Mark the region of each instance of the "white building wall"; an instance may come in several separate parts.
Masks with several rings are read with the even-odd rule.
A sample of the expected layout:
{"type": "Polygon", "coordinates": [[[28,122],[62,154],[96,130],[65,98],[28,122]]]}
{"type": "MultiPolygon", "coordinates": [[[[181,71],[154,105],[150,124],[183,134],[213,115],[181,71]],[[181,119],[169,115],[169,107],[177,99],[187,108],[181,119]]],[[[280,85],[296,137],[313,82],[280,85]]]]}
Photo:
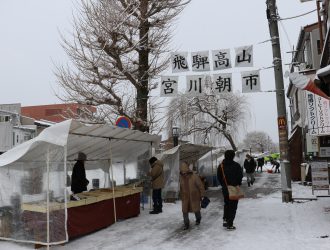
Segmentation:
{"type": "Polygon", "coordinates": [[[35,133],[35,131],[22,129],[23,128],[15,128],[14,126],[13,130],[13,134],[14,140],[13,146],[19,145],[20,144],[33,138],[35,133]]]}
{"type": "Polygon", "coordinates": [[[13,146],[13,125],[9,122],[0,122],[0,152],[4,152],[12,148],[13,146]]]}
{"type": "Polygon", "coordinates": [[[0,110],[8,111],[14,113],[20,114],[21,112],[21,105],[20,103],[16,103],[14,104],[0,104],[0,110]]]}

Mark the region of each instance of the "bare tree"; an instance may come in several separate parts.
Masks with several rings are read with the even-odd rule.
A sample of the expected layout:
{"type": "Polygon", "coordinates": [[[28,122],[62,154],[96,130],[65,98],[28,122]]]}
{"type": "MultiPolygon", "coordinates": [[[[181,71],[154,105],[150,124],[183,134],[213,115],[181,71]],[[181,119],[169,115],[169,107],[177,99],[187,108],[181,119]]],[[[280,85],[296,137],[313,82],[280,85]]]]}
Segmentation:
{"type": "Polygon", "coordinates": [[[276,144],[272,141],[270,137],[267,133],[260,131],[253,131],[255,132],[250,132],[246,134],[245,138],[243,141],[243,147],[248,149],[249,148],[250,148],[252,152],[259,152],[264,153],[265,151],[272,152],[277,152],[277,148],[276,144]]]}
{"type": "Polygon", "coordinates": [[[191,97],[184,95],[172,100],[168,113],[169,120],[168,129],[173,125],[179,125],[181,129],[181,135],[187,136],[189,135],[194,137],[193,140],[196,143],[207,143],[214,146],[219,146],[224,137],[228,141],[233,150],[237,151],[235,140],[239,133],[238,131],[244,126],[244,121],[249,114],[248,104],[246,98],[242,95],[231,93],[227,94],[217,95],[212,94],[195,97],[191,97]]]}
{"type": "Polygon", "coordinates": [[[62,36],[62,44],[71,62],[67,65],[57,65],[55,71],[59,84],[66,94],[58,96],[65,101],[98,106],[102,111],[104,118],[112,118],[119,115],[130,117],[135,129],[148,132],[150,123],[148,119],[148,109],[149,91],[157,86],[149,84],[155,77],[167,67],[168,59],[164,54],[168,49],[168,45],[171,38],[171,23],[191,0],[79,0],[78,11],[74,18],[74,24],[73,39],[68,39],[62,36]]]}

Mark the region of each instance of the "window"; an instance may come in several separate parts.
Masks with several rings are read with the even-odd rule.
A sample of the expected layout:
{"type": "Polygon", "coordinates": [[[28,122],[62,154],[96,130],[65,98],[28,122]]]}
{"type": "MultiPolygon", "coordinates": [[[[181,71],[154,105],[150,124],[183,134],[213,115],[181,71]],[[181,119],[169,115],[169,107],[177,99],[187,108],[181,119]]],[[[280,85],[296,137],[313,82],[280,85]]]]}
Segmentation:
{"type": "Polygon", "coordinates": [[[295,112],[299,112],[299,94],[297,90],[295,93],[295,112]]]}
{"type": "Polygon", "coordinates": [[[294,97],[292,101],[292,113],[293,115],[292,114],[293,121],[297,121],[300,117],[299,108],[299,92],[297,89],[294,94],[294,97]]]}
{"type": "Polygon", "coordinates": [[[3,116],[0,116],[0,122],[9,122],[10,120],[10,116],[5,116],[7,115],[3,116]]]}
{"type": "Polygon", "coordinates": [[[303,58],[305,59],[303,59],[306,64],[306,69],[311,69],[313,67],[312,62],[312,57],[311,42],[309,38],[308,37],[305,41],[304,47],[303,50],[303,58]]]}
{"type": "Polygon", "coordinates": [[[62,109],[46,109],[45,111],[45,115],[47,116],[51,116],[60,114],[62,113],[62,109]]]}
{"type": "Polygon", "coordinates": [[[32,139],[32,136],[30,135],[24,135],[24,141],[28,141],[28,140],[32,139]]]}
{"type": "Polygon", "coordinates": [[[322,50],[320,40],[317,40],[317,49],[319,56],[322,52],[322,50]]]}

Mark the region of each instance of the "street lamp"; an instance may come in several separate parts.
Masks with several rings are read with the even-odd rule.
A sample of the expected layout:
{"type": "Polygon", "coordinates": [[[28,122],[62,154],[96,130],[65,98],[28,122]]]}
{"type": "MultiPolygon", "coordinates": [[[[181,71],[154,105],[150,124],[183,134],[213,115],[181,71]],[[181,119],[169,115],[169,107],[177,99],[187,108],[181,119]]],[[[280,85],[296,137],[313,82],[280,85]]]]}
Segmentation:
{"type": "Polygon", "coordinates": [[[179,131],[179,127],[174,126],[173,128],[172,126],[172,133],[173,141],[173,145],[174,147],[178,145],[179,131]]]}

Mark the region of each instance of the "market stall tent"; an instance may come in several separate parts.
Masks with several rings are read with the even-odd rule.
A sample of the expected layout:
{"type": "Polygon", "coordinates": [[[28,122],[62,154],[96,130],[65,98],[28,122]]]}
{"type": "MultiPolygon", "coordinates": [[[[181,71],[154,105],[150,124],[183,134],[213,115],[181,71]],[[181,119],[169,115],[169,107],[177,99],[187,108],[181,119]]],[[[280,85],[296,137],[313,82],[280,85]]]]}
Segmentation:
{"type": "MultiPolygon", "coordinates": [[[[77,159],[78,152],[83,152],[87,155],[86,170],[97,169],[102,169],[104,173],[103,189],[113,185],[113,178],[111,178],[112,162],[125,159],[126,160],[137,161],[141,155],[150,152],[148,158],[151,154],[151,148],[157,146],[160,141],[160,136],[148,134],[139,131],[101,124],[86,125],[74,120],[67,120],[45,129],[39,136],[16,147],[0,156],[0,239],[48,245],[58,244],[68,241],[67,206],[78,206],[79,201],[73,204],[69,199],[68,184],[68,172],[77,159]],[[44,216],[31,216],[27,210],[32,206],[44,216]],[[37,232],[32,228],[40,228],[37,232]]],[[[112,196],[115,208],[115,189],[112,187],[112,194],[99,194],[104,201],[106,195],[112,196]]],[[[116,219],[116,209],[114,211],[116,219]]],[[[85,202],[92,199],[86,199],[85,202]]],[[[98,202],[94,200],[89,202],[98,202]]]]}
{"type": "Polygon", "coordinates": [[[189,163],[194,164],[202,157],[213,149],[213,147],[206,145],[186,143],[187,144],[182,144],[177,146],[173,148],[162,152],[155,156],[159,159],[163,161],[164,165],[165,182],[165,186],[163,189],[163,196],[165,200],[172,200],[178,198],[179,188],[179,168],[180,162],[185,161],[189,163]]]}

